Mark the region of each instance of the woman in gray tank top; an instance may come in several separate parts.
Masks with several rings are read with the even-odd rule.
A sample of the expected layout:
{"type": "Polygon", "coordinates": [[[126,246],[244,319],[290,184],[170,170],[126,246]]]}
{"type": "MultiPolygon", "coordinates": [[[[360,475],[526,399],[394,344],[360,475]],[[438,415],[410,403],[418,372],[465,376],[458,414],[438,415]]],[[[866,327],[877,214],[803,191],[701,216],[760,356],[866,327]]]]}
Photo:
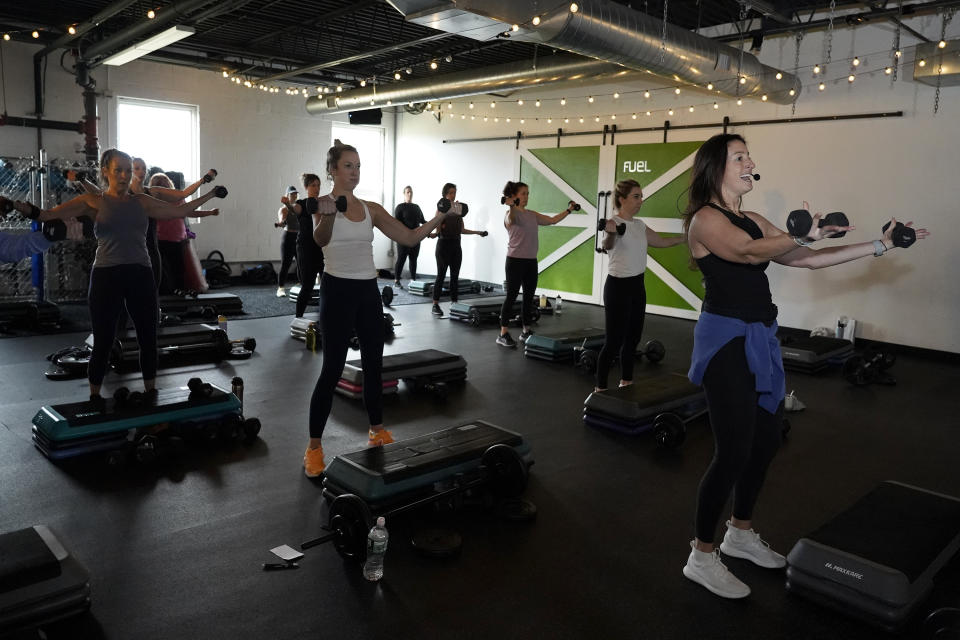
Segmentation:
{"type": "Polygon", "coordinates": [[[216,215],[214,211],[204,212],[195,210],[216,195],[212,191],[186,204],[173,205],[145,194],[135,194],[130,191],[132,179],[132,163],[130,155],[110,148],[101,155],[100,170],[107,187],[101,194],[89,193],[83,194],[50,210],[33,209],[30,215],[42,221],[89,216],[93,219],[97,245],[96,256],[90,276],[89,303],[94,340],[88,371],[91,401],[102,401],[100,390],[108,362],[109,351],[115,337],[117,321],[121,308],[126,307],[136,327],[145,391],[154,392],[157,363],[157,323],[158,309],[157,294],[146,239],[146,231],[149,219],[183,218],[192,213],[197,216],[216,215]]]}

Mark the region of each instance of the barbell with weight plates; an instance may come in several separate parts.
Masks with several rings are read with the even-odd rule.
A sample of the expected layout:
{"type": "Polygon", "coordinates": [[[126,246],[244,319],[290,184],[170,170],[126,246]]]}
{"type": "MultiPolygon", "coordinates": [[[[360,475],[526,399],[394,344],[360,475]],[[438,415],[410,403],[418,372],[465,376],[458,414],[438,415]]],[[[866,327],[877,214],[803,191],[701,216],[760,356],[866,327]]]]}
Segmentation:
{"type": "MultiPolygon", "coordinates": [[[[434,493],[419,500],[397,507],[382,514],[388,519],[397,514],[465,492],[484,484],[488,485],[492,492],[503,498],[517,498],[526,487],[529,472],[526,464],[518,452],[507,444],[496,444],[487,448],[482,455],[478,472],[472,479],[457,484],[452,488],[434,493]]],[[[365,501],[355,494],[340,494],[329,504],[328,523],[325,528],[328,533],[300,544],[302,551],[331,541],[342,558],[359,561],[365,560],[367,535],[374,522],[372,511],[365,501]]]]}
{"type": "Polygon", "coordinates": [[[896,384],[896,378],[885,372],[896,363],[896,356],[892,351],[881,349],[870,349],[863,355],[854,355],[848,358],[843,364],[842,373],[845,379],[849,382],[858,386],[866,385],[875,382],[890,385],[896,384]]]}

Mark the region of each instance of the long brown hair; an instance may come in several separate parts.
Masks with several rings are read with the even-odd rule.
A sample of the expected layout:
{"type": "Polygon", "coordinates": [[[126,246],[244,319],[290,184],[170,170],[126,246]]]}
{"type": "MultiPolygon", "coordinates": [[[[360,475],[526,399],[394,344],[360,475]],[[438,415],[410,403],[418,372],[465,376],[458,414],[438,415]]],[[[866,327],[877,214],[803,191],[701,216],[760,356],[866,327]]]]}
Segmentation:
{"type": "Polygon", "coordinates": [[[713,200],[723,202],[722,192],[721,188],[727,159],[727,152],[728,144],[733,141],[739,141],[746,144],[745,138],[738,134],[718,134],[707,140],[698,150],[695,156],[691,173],[688,205],[682,216],[684,233],[688,232],[691,223],[696,212],[713,200]]]}

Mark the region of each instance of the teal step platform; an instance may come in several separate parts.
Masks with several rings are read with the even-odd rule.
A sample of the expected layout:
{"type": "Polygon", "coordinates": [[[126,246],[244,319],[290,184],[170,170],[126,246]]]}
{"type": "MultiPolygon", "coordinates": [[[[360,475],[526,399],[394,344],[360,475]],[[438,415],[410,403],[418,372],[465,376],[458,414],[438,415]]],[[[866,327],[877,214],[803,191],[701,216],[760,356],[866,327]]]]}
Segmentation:
{"type": "Polygon", "coordinates": [[[452,481],[456,475],[474,472],[479,468],[483,454],[492,446],[502,444],[512,447],[528,467],[534,463],[530,446],[520,434],[481,420],[473,420],[439,431],[373,448],[367,448],[335,457],[326,468],[323,495],[329,500],[343,494],[354,494],[376,509],[418,499],[435,492],[435,487],[452,481]]]}
{"type": "MultiPolygon", "coordinates": [[[[500,311],[506,296],[495,296],[467,300],[450,303],[449,317],[464,322],[479,328],[482,324],[499,324],[500,311]]],[[[543,314],[553,314],[553,308],[549,301],[545,307],[538,306],[538,302],[535,298],[532,321],[538,321],[543,314]]],[[[522,305],[519,296],[511,309],[511,323],[519,324],[522,305]]]]}
{"type": "Polygon", "coordinates": [[[603,328],[590,327],[572,331],[537,334],[532,335],[525,341],[524,354],[530,358],[552,361],[559,361],[574,360],[580,348],[598,350],[602,347],[605,341],[605,332],[603,328]]]}
{"type": "MultiPolygon", "coordinates": [[[[423,278],[409,282],[406,289],[412,294],[427,297],[432,295],[436,277],[425,279],[428,277],[423,275],[423,278]]],[[[459,295],[479,293],[481,289],[480,283],[475,281],[459,277],[457,290],[459,295]]],[[[450,295],[450,279],[446,278],[443,283],[442,288],[442,295],[450,295]]]]}

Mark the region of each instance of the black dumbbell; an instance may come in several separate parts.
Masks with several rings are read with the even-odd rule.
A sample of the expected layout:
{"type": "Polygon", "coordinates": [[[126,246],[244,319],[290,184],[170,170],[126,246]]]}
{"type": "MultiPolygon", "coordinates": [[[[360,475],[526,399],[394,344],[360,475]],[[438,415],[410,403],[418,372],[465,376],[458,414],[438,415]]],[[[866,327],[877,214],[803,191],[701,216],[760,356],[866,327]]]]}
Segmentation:
{"type": "Polygon", "coordinates": [[[208,383],[204,383],[199,377],[193,377],[188,380],[188,387],[192,395],[201,396],[210,396],[213,392],[213,387],[208,383]]]}
{"type": "Polygon", "coordinates": [[[442,213],[447,213],[450,209],[452,205],[451,201],[446,198],[440,198],[437,203],[437,210],[442,213]]]}
{"type": "Polygon", "coordinates": [[[573,201],[569,201],[568,204],[568,208],[573,211],[577,211],[581,210],[581,205],[573,201]]]}
{"type": "Polygon", "coordinates": [[[202,178],[203,183],[209,183],[213,181],[217,177],[218,173],[216,169],[210,169],[202,178]]]}
{"type": "MultiPolygon", "coordinates": [[[[805,209],[794,209],[787,218],[787,233],[796,238],[805,238],[813,225],[813,216],[805,209]]],[[[847,215],[841,211],[835,211],[822,217],[817,227],[822,227],[833,225],[840,227],[845,227],[850,226],[850,220],[847,219],[847,215]]],[[[841,238],[848,233],[845,231],[840,231],[828,236],[831,238],[841,238]]]]}
{"type": "Polygon", "coordinates": [[[384,306],[390,306],[394,298],[394,292],[393,288],[389,285],[385,285],[381,292],[381,301],[384,306]]]}
{"type": "Polygon", "coordinates": [[[125,406],[131,393],[127,387],[123,386],[115,390],[113,397],[116,406],[125,406]]]}
{"type": "MultiPolygon", "coordinates": [[[[906,248],[912,245],[917,240],[916,231],[912,228],[898,221],[892,232],[892,240],[895,247],[906,248]]],[[[882,228],[882,232],[885,233],[889,227],[890,223],[888,221],[882,228]]]]}
{"type": "Polygon", "coordinates": [[[478,234],[482,237],[486,237],[489,235],[487,231],[483,230],[485,231],[482,231],[478,234]]]}
{"type": "MultiPolygon", "coordinates": [[[[615,222],[617,235],[624,235],[626,228],[626,224],[619,222],[615,222]]],[[[597,225],[597,230],[600,232],[604,232],[606,229],[606,223],[607,219],[599,219],[597,225]]]]}
{"type": "Polygon", "coordinates": [[[217,185],[213,190],[214,196],[218,198],[224,198],[228,196],[228,191],[226,187],[222,185],[217,185]]]}
{"type": "Polygon", "coordinates": [[[872,349],[863,355],[853,355],[844,362],[842,371],[844,378],[853,384],[860,386],[876,382],[881,384],[892,385],[896,384],[896,379],[885,371],[895,364],[896,358],[893,352],[880,349],[872,349]]]}
{"type": "Polygon", "coordinates": [[[461,202],[460,205],[461,210],[460,213],[461,217],[465,216],[468,214],[469,210],[468,204],[466,203],[461,202]]]}
{"type": "Polygon", "coordinates": [[[642,351],[637,351],[637,356],[644,356],[652,363],[657,363],[663,360],[665,356],[665,347],[659,340],[653,339],[645,343],[642,351]]]}
{"type": "MultiPolygon", "coordinates": [[[[787,221],[787,228],[789,235],[796,237],[806,237],[812,227],[812,217],[808,210],[803,209],[792,211],[789,215],[787,221]]],[[[831,225],[840,226],[849,226],[849,221],[846,215],[842,212],[832,212],[821,218],[818,224],[820,228],[831,225]]],[[[844,236],[846,231],[833,233],[830,237],[839,238],[844,236]]]]}
{"type": "Polygon", "coordinates": [[[66,239],[67,229],[66,224],[61,220],[51,220],[42,223],[41,231],[47,239],[53,242],[57,242],[66,239]]]}
{"type": "Polygon", "coordinates": [[[336,197],[335,204],[337,211],[342,212],[346,212],[348,206],[347,199],[344,195],[336,197]]]}
{"type": "Polygon", "coordinates": [[[503,196],[500,201],[502,205],[507,204],[514,206],[519,206],[520,202],[519,198],[508,199],[507,197],[503,196]]]}
{"type": "Polygon", "coordinates": [[[287,222],[275,222],[274,225],[275,228],[284,228],[287,226],[286,223],[287,222]]]}

